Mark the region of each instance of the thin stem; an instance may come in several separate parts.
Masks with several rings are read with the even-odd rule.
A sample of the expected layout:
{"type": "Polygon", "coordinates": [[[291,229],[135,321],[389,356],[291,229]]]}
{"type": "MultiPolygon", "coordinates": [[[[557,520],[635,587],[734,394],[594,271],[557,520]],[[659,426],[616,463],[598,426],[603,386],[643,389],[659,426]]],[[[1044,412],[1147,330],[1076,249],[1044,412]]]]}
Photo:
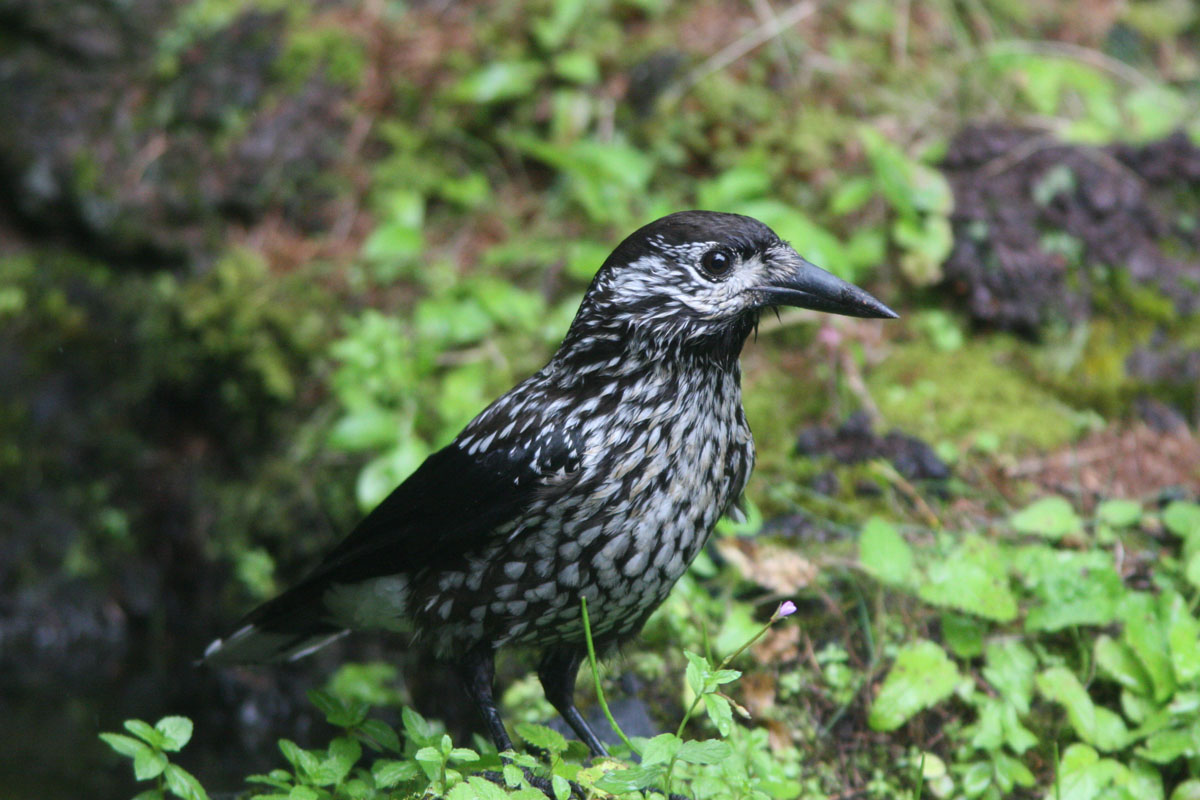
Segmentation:
{"type": "Polygon", "coordinates": [[[589,664],[593,679],[598,700],[605,716],[613,730],[618,736],[629,748],[631,752],[640,754],[633,744],[616,722],[610,710],[602,689],[591,631],[586,598],[580,596],[585,639],[587,647],[589,664]]]}

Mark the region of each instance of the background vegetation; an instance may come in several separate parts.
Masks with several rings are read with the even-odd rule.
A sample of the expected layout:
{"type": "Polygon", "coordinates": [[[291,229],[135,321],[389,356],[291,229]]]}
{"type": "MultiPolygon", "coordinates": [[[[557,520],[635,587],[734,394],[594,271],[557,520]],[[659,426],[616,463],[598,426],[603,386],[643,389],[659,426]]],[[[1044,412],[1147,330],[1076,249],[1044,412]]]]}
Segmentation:
{"type": "Polygon", "coordinates": [[[744,356],[747,412],[761,451],[747,524],[727,524],[634,646],[602,668],[600,685],[643,760],[585,767],[580,748],[540,725],[554,717],[519,656],[501,665],[505,715],[555,773],[599,792],[682,791],[693,797],[1186,799],[1200,797],[1200,190],[1200,12],[1189,0],[851,0],[847,1],[504,0],[485,4],[383,0],[129,0],[119,3],[13,0],[0,5],[0,414],[0,785],[6,798],[126,797],[136,792],[128,766],[96,737],[142,717],[106,740],[156,792],[191,798],[244,790],[286,798],[504,795],[477,773],[501,764],[470,731],[474,717],[404,643],[363,636],[286,670],[214,673],[191,666],[205,643],[251,605],[284,585],[492,398],[541,365],[559,341],[594,270],[621,237],[657,215],[695,206],[760,217],[813,261],[871,289],[904,316],[888,325],[790,311],[765,322],[744,356]],[[788,598],[798,609],[726,665],[788,598]]]}

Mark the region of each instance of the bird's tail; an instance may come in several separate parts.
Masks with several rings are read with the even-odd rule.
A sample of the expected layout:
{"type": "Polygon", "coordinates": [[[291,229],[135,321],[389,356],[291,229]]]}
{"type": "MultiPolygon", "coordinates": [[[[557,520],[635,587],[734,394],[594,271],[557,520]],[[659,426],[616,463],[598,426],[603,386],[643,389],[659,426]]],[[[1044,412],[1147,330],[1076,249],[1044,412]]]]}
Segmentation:
{"type": "Polygon", "coordinates": [[[301,585],[260,606],[245,617],[231,634],[213,641],[205,650],[202,662],[216,666],[226,666],[238,664],[277,663],[299,659],[317,650],[348,632],[344,629],[325,620],[325,610],[301,585]]]}

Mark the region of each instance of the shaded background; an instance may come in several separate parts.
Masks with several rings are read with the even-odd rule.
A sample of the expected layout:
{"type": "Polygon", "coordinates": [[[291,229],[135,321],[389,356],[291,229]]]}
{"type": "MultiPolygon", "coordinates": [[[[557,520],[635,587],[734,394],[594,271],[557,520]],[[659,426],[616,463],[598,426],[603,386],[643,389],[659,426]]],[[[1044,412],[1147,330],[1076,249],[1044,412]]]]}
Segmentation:
{"type": "MultiPolygon", "coordinates": [[[[869,509],[914,515],[903,484],[983,513],[1042,490],[1065,493],[1084,507],[1111,495],[1156,501],[1196,496],[1200,450],[1192,433],[1200,412],[1200,126],[1197,122],[1200,16],[1192,2],[869,0],[836,3],[513,0],[498,3],[238,0],[3,0],[0,4],[0,643],[0,794],[7,798],[121,797],[133,792],[127,773],[94,737],[131,716],[192,715],[198,738],[181,760],[213,790],[236,790],[243,774],[276,764],[274,738],[318,735],[302,691],[325,681],[344,657],[405,667],[406,683],[379,666],[362,684],[464,728],[470,715],[421,679],[400,645],[362,638],[286,670],[217,674],[191,666],[208,639],[289,580],[490,399],[542,364],[564,332],[590,276],[619,238],[653,217],[692,206],[761,217],[813,261],[866,286],[905,316],[895,326],[793,313],[767,322],[745,356],[748,412],[762,451],[750,495],[772,535],[808,553],[838,544],[869,509]],[[904,480],[900,485],[853,467],[882,457],[904,480]]],[[[678,699],[641,671],[639,694],[654,713],[677,718],[678,699]]],[[[675,646],[680,621],[651,623],[644,648],[675,646]]],[[[840,619],[812,612],[805,637],[837,639],[840,619]]],[[[847,716],[846,748],[884,741],[861,730],[861,713],[847,716]]],[[[840,776],[852,788],[870,777],[842,764],[840,776]]],[[[526,690],[508,705],[544,713],[526,690]]],[[[741,589],[737,596],[770,606],[770,592],[741,589]]]]}

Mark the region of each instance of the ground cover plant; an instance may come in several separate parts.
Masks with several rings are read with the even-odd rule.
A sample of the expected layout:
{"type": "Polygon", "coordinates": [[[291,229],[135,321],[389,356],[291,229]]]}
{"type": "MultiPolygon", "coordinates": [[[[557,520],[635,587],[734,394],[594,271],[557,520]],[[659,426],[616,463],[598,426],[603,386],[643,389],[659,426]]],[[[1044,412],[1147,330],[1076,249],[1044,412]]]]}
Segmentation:
{"type": "Polygon", "coordinates": [[[14,3],[0,101],[13,114],[0,136],[0,521],[0,705],[27,736],[0,749],[0,777],[13,797],[133,796],[534,797],[523,765],[561,797],[575,784],[594,797],[680,792],[690,797],[1200,798],[1200,393],[1200,139],[1196,9],[1183,2],[705,2],[514,0],[493,4],[135,0],[127,4],[14,3]],[[525,749],[508,765],[470,732],[474,719],[399,642],[354,640],[291,670],[212,674],[189,666],[226,622],[288,581],[489,400],[544,363],[596,268],[618,238],[653,217],[689,206],[760,217],[813,261],[869,288],[904,315],[894,327],[787,312],[764,320],[745,354],[745,400],[760,452],[743,522],[727,521],[634,647],[598,667],[594,727],[604,728],[600,695],[631,741],[599,763],[551,727],[553,714],[519,659],[501,665],[505,711],[525,749]],[[796,609],[727,663],[789,600],[796,609]]]}

